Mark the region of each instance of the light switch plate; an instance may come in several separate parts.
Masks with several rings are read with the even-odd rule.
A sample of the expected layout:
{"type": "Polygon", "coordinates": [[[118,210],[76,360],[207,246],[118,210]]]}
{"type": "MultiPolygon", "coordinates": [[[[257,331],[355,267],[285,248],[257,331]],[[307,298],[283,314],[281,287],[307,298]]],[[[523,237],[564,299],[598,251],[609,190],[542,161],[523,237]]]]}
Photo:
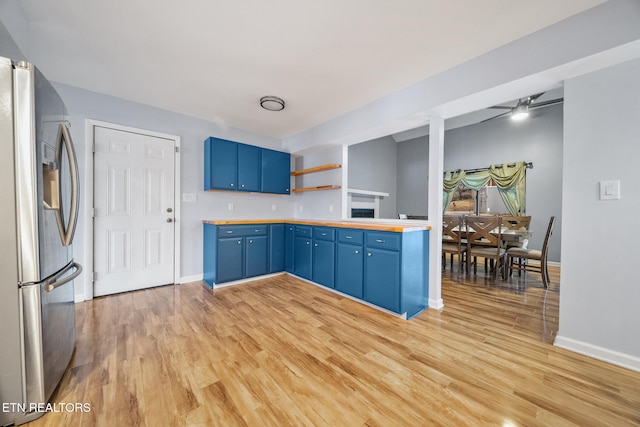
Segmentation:
{"type": "Polygon", "coordinates": [[[610,181],[600,181],[600,200],[620,200],[620,180],[612,180],[610,181]]]}

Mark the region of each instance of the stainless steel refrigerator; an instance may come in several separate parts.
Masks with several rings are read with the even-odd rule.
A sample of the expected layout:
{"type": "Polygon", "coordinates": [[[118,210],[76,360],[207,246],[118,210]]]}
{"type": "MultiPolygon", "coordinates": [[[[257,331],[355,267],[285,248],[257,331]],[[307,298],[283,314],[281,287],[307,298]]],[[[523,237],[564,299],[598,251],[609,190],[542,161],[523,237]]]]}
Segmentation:
{"type": "Polygon", "coordinates": [[[81,267],[73,259],[72,243],[76,225],[79,202],[77,161],[69,132],[68,114],[63,103],[53,87],[33,65],[0,57],[0,225],[0,425],[20,424],[44,415],[46,404],[59,383],[69,363],[75,347],[74,280],[81,272],[81,267]]]}

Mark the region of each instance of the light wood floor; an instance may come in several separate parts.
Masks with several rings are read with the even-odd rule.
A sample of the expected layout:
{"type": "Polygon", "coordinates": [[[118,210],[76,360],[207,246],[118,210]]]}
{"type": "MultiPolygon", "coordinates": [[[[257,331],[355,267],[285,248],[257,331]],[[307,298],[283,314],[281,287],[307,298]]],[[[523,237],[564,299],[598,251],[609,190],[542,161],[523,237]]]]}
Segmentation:
{"type": "Polygon", "coordinates": [[[443,281],[444,310],[427,310],[409,322],[399,319],[286,275],[213,291],[200,282],[108,296],[77,304],[78,341],[74,358],[53,401],[91,404],[90,413],[50,413],[29,424],[35,426],[180,426],[184,425],[255,426],[467,426],[620,426],[640,424],[640,374],[555,347],[551,344],[557,331],[558,303],[558,271],[552,269],[552,287],[545,293],[538,275],[530,273],[525,282],[516,278],[492,283],[479,274],[470,280],[446,270],[443,281]]]}

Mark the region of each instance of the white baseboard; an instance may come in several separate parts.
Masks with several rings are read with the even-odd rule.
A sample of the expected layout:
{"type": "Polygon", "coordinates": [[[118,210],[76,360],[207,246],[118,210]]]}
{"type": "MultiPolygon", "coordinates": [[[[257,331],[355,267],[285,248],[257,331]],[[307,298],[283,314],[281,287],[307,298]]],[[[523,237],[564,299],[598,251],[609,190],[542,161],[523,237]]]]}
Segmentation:
{"type": "Polygon", "coordinates": [[[562,348],[581,354],[600,360],[625,368],[640,372],[640,358],[583,342],[557,335],[554,342],[555,346],[562,348]]]}
{"type": "Polygon", "coordinates": [[[181,277],[178,284],[190,283],[193,282],[202,281],[203,279],[203,274],[198,274],[200,275],[196,275],[181,277]]]}
{"type": "MultiPolygon", "coordinates": [[[[276,272],[278,273],[267,274],[239,280],[229,282],[225,282],[221,284],[214,284],[214,289],[238,285],[264,279],[281,275],[285,274],[285,272],[276,272]]],[[[202,280],[202,277],[199,279],[202,280]]]]}
{"type": "Polygon", "coordinates": [[[439,310],[443,308],[444,308],[444,303],[442,299],[443,298],[436,299],[438,300],[430,299],[428,301],[428,305],[429,305],[428,309],[434,309],[439,310]]]}

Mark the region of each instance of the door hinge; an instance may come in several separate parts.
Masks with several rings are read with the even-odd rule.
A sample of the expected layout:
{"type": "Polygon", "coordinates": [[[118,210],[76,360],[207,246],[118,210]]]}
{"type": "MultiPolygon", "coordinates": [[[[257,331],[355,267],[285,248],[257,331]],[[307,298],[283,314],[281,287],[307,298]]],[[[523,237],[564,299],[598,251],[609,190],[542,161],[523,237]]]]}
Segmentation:
{"type": "Polygon", "coordinates": [[[92,275],[92,282],[94,282],[94,284],[97,280],[97,272],[93,272],[92,275]]]}
{"type": "Polygon", "coordinates": [[[180,152],[180,148],[179,146],[175,146],[175,152],[178,153],[180,152]]]}
{"type": "Polygon", "coordinates": [[[95,208],[92,208],[91,210],[91,214],[92,218],[95,218],[95,208]]]}

